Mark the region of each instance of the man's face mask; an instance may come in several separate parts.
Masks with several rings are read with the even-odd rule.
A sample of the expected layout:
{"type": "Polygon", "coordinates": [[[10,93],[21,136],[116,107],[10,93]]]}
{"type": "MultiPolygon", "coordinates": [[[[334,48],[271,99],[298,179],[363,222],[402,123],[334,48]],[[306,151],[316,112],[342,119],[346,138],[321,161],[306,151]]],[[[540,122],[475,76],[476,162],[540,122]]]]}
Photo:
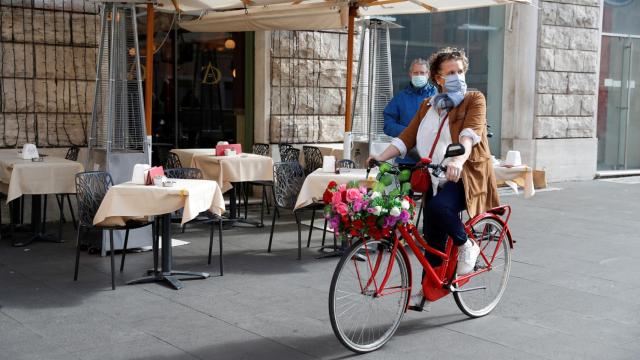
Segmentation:
{"type": "Polygon", "coordinates": [[[417,75],[411,77],[411,82],[413,86],[417,88],[421,88],[425,86],[427,83],[427,77],[423,75],[417,75]]]}
{"type": "Polygon", "coordinates": [[[451,74],[444,77],[445,81],[444,88],[446,88],[448,92],[459,92],[466,93],[467,89],[467,85],[465,79],[465,74],[451,74]]]}

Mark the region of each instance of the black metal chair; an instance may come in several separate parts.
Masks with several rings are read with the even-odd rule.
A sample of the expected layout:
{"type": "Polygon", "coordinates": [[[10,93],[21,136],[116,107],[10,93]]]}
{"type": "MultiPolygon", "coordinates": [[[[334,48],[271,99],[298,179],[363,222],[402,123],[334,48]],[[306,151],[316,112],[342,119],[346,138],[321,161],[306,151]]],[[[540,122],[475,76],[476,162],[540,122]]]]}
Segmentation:
{"type": "MultiPolygon", "coordinates": [[[[113,183],[112,177],[109,173],[100,171],[91,171],[76,174],[75,181],[77,202],[79,215],[79,222],[77,232],[76,254],[74,276],[74,281],[77,281],[78,276],[81,239],[81,235],[83,231],[99,230],[105,230],[109,231],[111,266],[111,277],[112,289],[115,290],[115,266],[113,234],[113,230],[125,230],[125,237],[122,252],[120,271],[123,271],[128,241],[129,231],[135,229],[155,224],[154,220],[142,221],[129,221],[123,226],[97,226],[93,224],[93,220],[100,205],[113,183]]],[[[155,226],[152,226],[153,247],[154,257],[154,269],[157,269],[157,254],[158,250],[155,226]]]]}
{"type": "MultiPolygon", "coordinates": [[[[313,204],[300,209],[295,209],[296,200],[304,182],[305,176],[302,166],[296,162],[278,162],[274,164],[274,184],[273,188],[274,206],[274,210],[268,248],[268,252],[270,252],[274,233],[276,218],[279,213],[279,209],[284,209],[292,211],[295,217],[298,230],[298,259],[301,259],[301,225],[300,212],[307,210],[315,210],[319,208],[324,208],[324,204],[313,204]]],[[[313,227],[313,219],[312,221],[311,228],[313,227]]]]}
{"type": "Polygon", "coordinates": [[[281,162],[294,162],[299,163],[300,150],[292,147],[291,147],[287,149],[281,154],[281,162]]]}
{"type": "Polygon", "coordinates": [[[168,152],[167,158],[164,169],[169,169],[182,168],[182,165],[178,155],[172,152],[168,152]]]}
{"type": "Polygon", "coordinates": [[[307,175],[311,173],[317,169],[323,167],[323,156],[319,148],[312,146],[303,146],[303,152],[305,164],[304,168],[305,170],[305,174],[307,175]]]}
{"type": "MultiPolygon", "coordinates": [[[[279,209],[284,209],[291,210],[295,216],[298,232],[298,259],[301,259],[301,224],[298,210],[294,210],[298,194],[304,182],[305,177],[304,172],[300,164],[296,161],[291,161],[287,162],[279,162],[275,163],[273,168],[274,178],[273,194],[274,202],[274,207],[272,223],[268,247],[268,252],[271,252],[271,248],[276,219],[279,209]]],[[[285,153],[293,149],[289,148],[285,153]]]]}
{"type": "MultiPolygon", "coordinates": [[[[182,232],[184,232],[187,224],[210,224],[210,233],[208,259],[208,264],[211,264],[213,237],[215,230],[214,226],[217,224],[219,233],[219,267],[220,275],[223,276],[223,238],[222,229],[223,223],[226,219],[221,216],[214,214],[209,211],[206,211],[201,213],[194,219],[188,222],[182,226],[182,232]]],[[[175,179],[201,179],[203,178],[201,170],[197,168],[173,168],[164,170],[165,177],[175,179]]],[[[181,220],[181,214],[180,216],[180,222],[181,220]]]]}
{"type": "Polygon", "coordinates": [[[341,159],[336,162],[336,168],[347,168],[352,169],[356,167],[356,166],[355,162],[349,159],[341,159]]]}
{"type": "MultiPolygon", "coordinates": [[[[273,181],[266,181],[251,181],[244,183],[243,194],[244,194],[245,214],[245,218],[247,217],[248,207],[248,195],[250,186],[257,186],[261,187],[262,191],[261,207],[260,226],[261,228],[264,224],[264,210],[266,204],[267,213],[270,214],[270,204],[267,196],[267,192],[266,188],[268,187],[273,188],[273,181]]],[[[252,150],[254,154],[265,156],[270,156],[269,149],[270,151],[270,144],[257,143],[253,145],[252,150]]]]}
{"type": "Polygon", "coordinates": [[[285,162],[285,160],[283,160],[283,157],[287,149],[293,148],[294,147],[290,144],[284,143],[280,143],[279,145],[278,143],[279,153],[282,162],[285,162]]]}

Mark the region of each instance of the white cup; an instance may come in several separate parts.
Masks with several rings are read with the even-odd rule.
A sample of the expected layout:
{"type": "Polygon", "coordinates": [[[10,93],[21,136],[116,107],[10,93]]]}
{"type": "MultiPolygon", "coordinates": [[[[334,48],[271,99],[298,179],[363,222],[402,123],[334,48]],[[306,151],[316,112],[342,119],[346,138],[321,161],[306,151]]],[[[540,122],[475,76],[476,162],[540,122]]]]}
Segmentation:
{"type": "Polygon", "coordinates": [[[230,144],[226,141],[218,141],[216,145],[227,145],[230,144]]]}
{"type": "Polygon", "coordinates": [[[323,156],[323,164],[322,171],[325,172],[335,172],[335,164],[336,160],[335,156],[323,156]]]}
{"type": "Polygon", "coordinates": [[[504,164],[504,165],[509,166],[519,166],[522,164],[521,161],[521,156],[519,151],[508,151],[506,157],[504,164]]]}

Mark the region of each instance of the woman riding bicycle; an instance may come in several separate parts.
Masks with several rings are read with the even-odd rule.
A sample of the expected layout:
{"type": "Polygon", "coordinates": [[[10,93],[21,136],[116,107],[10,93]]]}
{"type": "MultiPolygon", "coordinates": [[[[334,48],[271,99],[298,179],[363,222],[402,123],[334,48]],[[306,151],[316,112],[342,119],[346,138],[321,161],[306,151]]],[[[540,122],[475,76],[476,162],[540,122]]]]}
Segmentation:
{"type": "MultiPolygon", "coordinates": [[[[466,209],[471,217],[499,205],[499,201],[487,137],[486,104],[484,95],[477,91],[467,91],[465,76],[468,66],[468,59],[463,51],[452,48],[444,48],[433,54],[429,59],[430,81],[438,86],[438,94],[423,101],[418,111],[409,125],[381,154],[371,158],[380,161],[385,161],[398,156],[404,157],[409,149],[416,147],[421,157],[431,157],[434,163],[440,163],[444,158],[447,147],[454,139],[464,146],[465,154],[444,160],[443,164],[447,167],[445,177],[437,177],[432,174],[432,187],[425,196],[424,231],[428,244],[444,252],[447,236],[451,237],[459,252],[457,274],[462,275],[473,271],[480,251],[478,245],[467,237],[459,213],[466,209]]],[[[427,257],[433,266],[439,266],[442,259],[427,252],[427,257]]]]}

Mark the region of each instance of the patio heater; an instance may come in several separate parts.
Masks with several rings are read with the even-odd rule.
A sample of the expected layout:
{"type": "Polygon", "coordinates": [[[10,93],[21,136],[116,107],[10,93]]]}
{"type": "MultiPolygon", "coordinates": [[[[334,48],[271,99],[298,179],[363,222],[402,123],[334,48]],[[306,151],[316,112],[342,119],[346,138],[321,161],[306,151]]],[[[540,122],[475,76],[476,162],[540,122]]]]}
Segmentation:
{"type": "MultiPolygon", "coordinates": [[[[144,2],[132,0],[123,2],[102,1],[100,14],[101,30],[97,63],[95,95],[88,139],[89,154],[86,169],[106,171],[111,174],[115,184],[130,181],[134,164],[149,164],[150,160],[148,141],[146,135],[141,71],[136,16],[136,5],[144,2]]],[[[130,233],[131,248],[150,244],[150,230],[140,229],[130,233]],[[146,239],[146,243],[140,243],[141,239],[146,239]],[[148,236],[140,235],[148,232],[148,236]]],[[[115,237],[116,248],[122,248],[122,233],[115,237]]],[[[102,240],[102,255],[108,249],[108,241],[102,240]]]]}
{"type": "Polygon", "coordinates": [[[384,18],[370,18],[361,21],[360,53],[356,76],[352,113],[352,121],[353,143],[352,158],[357,164],[364,166],[369,153],[384,151],[391,138],[383,133],[384,121],[383,110],[393,96],[393,89],[391,55],[389,30],[400,26],[384,18]]]}

